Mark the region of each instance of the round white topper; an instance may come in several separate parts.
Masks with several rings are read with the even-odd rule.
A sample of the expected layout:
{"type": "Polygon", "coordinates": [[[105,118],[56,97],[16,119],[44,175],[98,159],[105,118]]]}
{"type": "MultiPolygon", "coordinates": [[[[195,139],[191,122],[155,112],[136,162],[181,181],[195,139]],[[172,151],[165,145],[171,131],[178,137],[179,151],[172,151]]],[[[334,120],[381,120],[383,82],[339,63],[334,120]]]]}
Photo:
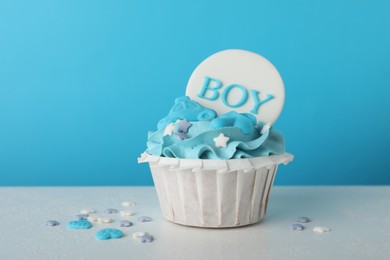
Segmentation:
{"type": "Polygon", "coordinates": [[[208,108],[214,109],[220,115],[231,111],[235,111],[239,113],[249,113],[255,116],[257,120],[272,124],[277,120],[283,108],[285,95],[284,86],[281,76],[273,65],[265,58],[255,53],[243,50],[232,49],[215,53],[199,64],[192,74],[187,85],[186,94],[193,100],[208,108]]]}

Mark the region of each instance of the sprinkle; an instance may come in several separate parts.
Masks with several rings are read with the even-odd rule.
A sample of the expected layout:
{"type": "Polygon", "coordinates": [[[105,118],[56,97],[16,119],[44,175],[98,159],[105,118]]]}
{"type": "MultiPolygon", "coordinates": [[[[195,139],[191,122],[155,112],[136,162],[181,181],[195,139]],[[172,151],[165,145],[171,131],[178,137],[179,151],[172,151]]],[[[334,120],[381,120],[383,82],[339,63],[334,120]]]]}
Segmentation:
{"type": "Polygon", "coordinates": [[[98,223],[104,224],[111,223],[113,220],[110,218],[99,217],[97,220],[98,223]]]}
{"type": "Polygon", "coordinates": [[[223,135],[225,134],[221,133],[218,137],[214,138],[213,139],[215,143],[216,148],[217,147],[221,147],[225,148],[227,147],[227,143],[230,138],[223,135]]]}
{"type": "Polygon", "coordinates": [[[139,242],[140,241],[142,243],[149,243],[153,241],[153,236],[149,235],[143,235],[145,236],[141,236],[137,238],[139,242]]]}
{"type": "Polygon", "coordinates": [[[292,231],[293,230],[301,231],[304,230],[304,226],[300,224],[292,224],[291,227],[292,231]]]}
{"type": "Polygon", "coordinates": [[[135,205],[136,204],[132,201],[125,201],[121,203],[122,207],[131,207],[135,205]]]}
{"type": "Polygon", "coordinates": [[[90,214],[77,214],[76,216],[75,214],[75,219],[78,220],[87,220],[87,219],[89,215],[90,214]]]}
{"type": "Polygon", "coordinates": [[[107,229],[103,229],[97,232],[95,236],[97,238],[95,239],[102,240],[115,239],[123,237],[123,232],[117,229],[105,228],[107,229]]]}
{"type": "Polygon", "coordinates": [[[138,218],[138,221],[143,222],[151,222],[152,220],[152,218],[147,216],[142,216],[138,218]]]}
{"type": "Polygon", "coordinates": [[[181,140],[189,139],[188,138],[188,137],[185,133],[177,132],[174,134],[175,137],[181,140]]]}
{"type": "Polygon", "coordinates": [[[169,123],[171,124],[168,124],[165,128],[163,135],[164,136],[170,136],[172,135],[174,130],[175,130],[175,126],[174,123],[169,123]]]}
{"type": "Polygon", "coordinates": [[[92,225],[89,221],[85,220],[79,220],[75,221],[70,221],[67,225],[68,228],[73,229],[88,229],[92,227],[92,225]]]}
{"type": "Polygon", "coordinates": [[[60,223],[58,221],[54,220],[49,220],[46,222],[46,226],[58,226],[60,223]]]}
{"type": "Polygon", "coordinates": [[[298,217],[296,220],[296,222],[302,223],[306,223],[311,221],[311,219],[307,217],[298,217]]]}
{"type": "Polygon", "coordinates": [[[119,223],[119,227],[129,227],[133,225],[133,223],[129,221],[125,220],[121,220],[119,223]]]}
{"type": "Polygon", "coordinates": [[[84,209],[79,212],[82,214],[89,214],[96,213],[96,210],[88,209],[84,209]]]}
{"type": "Polygon", "coordinates": [[[188,129],[193,125],[186,120],[188,119],[180,120],[180,119],[176,121],[177,131],[177,132],[182,133],[184,134],[188,132],[188,129]]]}
{"type": "Polygon", "coordinates": [[[107,208],[109,209],[105,209],[104,212],[108,214],[117,213],[118,213],[118,210],[117,209],[107,208]]]}
{"type": "Polygon", "coordinates": [[[319,233],[323,233],[331,231],[331,229],[327,227],[323,227],[317,226],[318,227],[314,227],[313,232],[319,233]]]}
{"type": "Polygon", "coordinates": [[[134,239],[136,239],[143,236],[147,235],[147,233],[145,232],[134,232],[136,233],[132,233],[134,234],[132,235],[134,239]]]}
{"type": "Polygon", "coordinates": [[[133,212],[128,210],[123,210],[125,211],[120,211],[120,214],[123,216],[131,216],[135,214],[133,212]]]}

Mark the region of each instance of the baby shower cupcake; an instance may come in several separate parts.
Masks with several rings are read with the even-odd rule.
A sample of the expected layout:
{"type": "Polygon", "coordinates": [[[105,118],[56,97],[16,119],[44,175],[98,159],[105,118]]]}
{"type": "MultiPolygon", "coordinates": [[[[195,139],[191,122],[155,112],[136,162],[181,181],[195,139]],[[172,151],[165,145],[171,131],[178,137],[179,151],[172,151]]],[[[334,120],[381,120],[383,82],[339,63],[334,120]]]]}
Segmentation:
{"type": "Polygon", "coordinates": [[[272,127],[280,113],[284,103],[284,86],[279,74],[270,62],[259,55],[247,51],[237,50],[226,50],[213,55],[200,64],[190,78],[185,96],[177,98],[172,108],[157,124],[157,130],[149,133],[146,150],[138,160],[149,163],[163,215],[169,221],[183,225],[212,228],[235,227],[251,224],[262,220],[266,212],[269,196],[276,172],[279,164],[286,164],[292,160],[294,156],[285,152],[285,144],[283,136],[272,127]]]}

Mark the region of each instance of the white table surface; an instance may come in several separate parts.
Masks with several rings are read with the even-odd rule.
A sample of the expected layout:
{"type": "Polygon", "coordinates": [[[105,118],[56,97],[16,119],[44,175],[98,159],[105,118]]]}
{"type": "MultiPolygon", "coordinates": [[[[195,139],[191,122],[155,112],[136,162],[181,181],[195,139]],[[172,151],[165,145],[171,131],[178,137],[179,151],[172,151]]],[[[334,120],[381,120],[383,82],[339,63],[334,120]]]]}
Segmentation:
{"type": "MultiPolygon", "coordinates": [[[[153,187],[76,187],[0,188],[0,259],[180,259],[325,259],[390,259],[390,186],[312,187],[273,187],[266,217],[262,223],[240,228],[224,229],[207,229],[187,227],[174,224],[164,220],[159,208],[156,194],[153,187]],[[127,235],[121,239],[100,241],[93,237],[100,228],[117,226],[119,222],[108,224],[95,224],[90,230],[70,230],[65,226],[81,209],[92,208],[101,212],[107,208],[121,209],[121,201],[131,200],[137,203],[134,209],[135,217],[128,217],[135,225],[128,228],[120,228],[127,235]],[[290,226],[298,216],[309,216],[313,221],[304,225],[308,228],[302,232],[290,230],[290,226]],[[154,243],[143,244],[133,239],[131,235],[137,231],[147,231],[155,237],[154,243]],[[311,230],[316,226],[326,226],[332,229],[330,233],[318,234],[311,230]],[[135,220],[142,215],[152,216],[153,222],[142,223],[135,220]],[[50,219],[58,220],[61,224],[55,227],[48,227],[44,224],[50,219]]],[[[118,213],[112,217],[116,220],[122,219],[118,213]]]]}

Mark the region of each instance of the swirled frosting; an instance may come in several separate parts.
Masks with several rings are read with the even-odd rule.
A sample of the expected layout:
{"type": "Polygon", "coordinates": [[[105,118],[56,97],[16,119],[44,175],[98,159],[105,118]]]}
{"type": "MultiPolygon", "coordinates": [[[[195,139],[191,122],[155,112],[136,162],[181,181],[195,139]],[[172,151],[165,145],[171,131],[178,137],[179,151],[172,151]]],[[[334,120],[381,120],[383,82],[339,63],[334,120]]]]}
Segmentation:
{"type": "Polygon", "coordinates": [[[240,114],[233,111],[219,116],[214,110],[205,108],[188,97],[180,97],[175,100],[175,104],[169,112],[167,116],[160,120],[157,126],[158,130],[154,132],[149,132],[147,144],[147,153],[157,156],[192,159],[221,159],[225,160],[230,159],[247,158],[280,154],[285,152],[284,138],[281,134],[268,125],[262,122],[256,122],[256,118],[253,115],[244,113],[240,114]]]}

